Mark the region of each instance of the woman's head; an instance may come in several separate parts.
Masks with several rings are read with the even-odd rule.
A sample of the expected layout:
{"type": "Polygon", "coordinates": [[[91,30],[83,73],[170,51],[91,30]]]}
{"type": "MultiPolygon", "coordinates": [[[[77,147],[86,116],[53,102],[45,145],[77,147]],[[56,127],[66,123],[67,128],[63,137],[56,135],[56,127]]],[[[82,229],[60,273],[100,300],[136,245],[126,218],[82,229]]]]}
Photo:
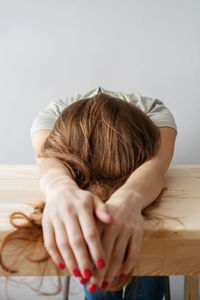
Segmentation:
{"type": "MultiPolygon", "coordinates": [[[[112,97],[104,93],[100,93],[90,98],[82,99],[73,103],[64,109],[56,122],[52,131],[45,141],[40,152],[40,157],[49,157],[58,159],[71,173],[72,178],[75,180],[81,189],[88,190],[97,195],[104,202],[108,200],[114,191],[116,191],[139,166],[154,156],[158,150],[160,145],[160,136],[159,129],[146,114],[133,104],[121,99],[112,97]]],[[[28,222],[19,227],[16,225],[16,232],[12,233],[12,240],[15,233],[18,240],[20,231],[22,237],[30,243],[37,243],[43,241],[41,221],[45,202],[41,200],[40,204],[35,204],[33,213],[28,217],[21,213],[13,214],[9,217],[14,226],[14,220],[18,218],[20,214],[28,222]]],[[[142,211],[143,215],[148,218],[152,218],[150,210],[158,205],[160,199],[158,196],[153,203],[142,211]]],[[[120,289],[131,280],[131,272],[122,282],[118,282],[111,286],[110,290],[120,289]]],[[[9,234],[2,242],[0,250],[0,263],[5,270],[7,270],[2,258],[2,249],[9,240],[9,234]]],[[[36,260],[38,262],[48,260],[50,257],[46,250],[46,257],[36,260]]]]}
{"type": "Polygon", "coordinates": [[[158,149],[160,142],[159,128],[152,122],[148,116],[132,103],[126,101],[118,98],[114,98],[104,93],[99,93],[93,97],[80,100],[73,103],[63,110],[62,113],[55,123],[54,128],[44,144],[40,153],[41,157],[55,157],[62,161],[70,170],[75,181],[76,180],[81,188],[86,189],[94,182],[98,182],[100,184],[113,185],[121,183],[127,179],[130,174],[144,162],[154,156],[158,149]]]}

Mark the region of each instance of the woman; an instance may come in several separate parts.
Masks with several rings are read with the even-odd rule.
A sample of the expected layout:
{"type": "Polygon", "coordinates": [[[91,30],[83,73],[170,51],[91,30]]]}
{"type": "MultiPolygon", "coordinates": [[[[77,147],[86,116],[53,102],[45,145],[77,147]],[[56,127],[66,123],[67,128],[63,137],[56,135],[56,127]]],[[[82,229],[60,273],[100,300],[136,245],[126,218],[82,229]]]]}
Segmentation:
{"type": "MultiPolygon", "coordinates": [[[[80,281],[84,285],[84,289],[87,299],[122,299],[122,288],[125,284],[129,283],[125,291],[125,299],[163,299],[166,276],[140,277],[136,298],[130,292],[134,282],[131,274],[139,254],[143,231],[144,216],[150,217],[149,210],[158,204],[158,197],[162,191],[163,185],[163,178],[171,160],[176,126],[172,116],[165,106],[165,114],[169,118],[168,126],[165,118],[161,119],[161,125],[173,127],[172,131],[174,136],[166,141],[160,133],[157,124],[159,118],[154,122],[140,109],[130,101],[125,101],[117,97],[109,96],[108,92],[98,90],[97,94],[88,98],[82,98],[74,102],[61,112],[57,110],[60,114],[51,133],[41,139],[34,134],[33,144],[41,145],[34,152],[40,171],[40,181],[41,189],[46,197],[46,204],[43,213],[42,223],[45,246],[53,261],[61,267],[65,264],[72,274],[82,277],[80,281]],[[166,145],[171,146],[170,151],[165,152],[166,145]],[[118,260],[116,264],[112,258],[118,255],[118,260]],[[97,290],[97,285],[108,291],[97,290]],[[164,161],[160,161],[164,152],[164,161]],[[119,280],[112,281],[119,275],[119,280]],[[148,185],[144,182],[148,179],[148,185]],[[47,157],[51,160],[43,159],[47,157]]],[[[153,111],[156,107],[155,100],[149,112],[155,118],[153,111]]],[[[147,98],[146,107],[150,108],[153,99],[147,98]]],[[[157,100],[157,104],[164,105],[161,101],[157,100]]]]}

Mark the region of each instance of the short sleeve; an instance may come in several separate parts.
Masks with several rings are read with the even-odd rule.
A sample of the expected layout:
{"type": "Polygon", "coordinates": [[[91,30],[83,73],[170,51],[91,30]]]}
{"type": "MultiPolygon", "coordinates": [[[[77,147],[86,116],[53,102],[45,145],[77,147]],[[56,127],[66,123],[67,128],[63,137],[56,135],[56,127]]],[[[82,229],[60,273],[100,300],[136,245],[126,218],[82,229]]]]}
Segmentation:
{"type": "Polygon", "coordinates": [[[175,121],[174,117],[169,109],[161,100],[157,99],[153,99],[148,97],[143,97],[142,95],[141,100],[141,105],[146,112],[147,114],[154,123],[156,125],[159,127],[163,127],[165,126],[174,128],[176,131],[177,133],[177,125],[175,121]]]}
{"type": "Polygon", "coordinates": [[[89,91],[82,95],[78,94],[61,99],[56,100],[51,102],[38,113],[34,119],[30,130],[31,136],[36,131],[42,129],[48,129],[52,130],[54,126],[57,119],[65,108],[69,105],[76,101],[80,100],[80,99],[93,96],[99,92],[99,90],[106,93],[133,103],[149,116],[150,119],[159,127],[163,127],[165,126],[174,128],[177,133],[177,126],[174,118],[171,112],[167,106],[160,100],[142,96],[139,92],[135,92],[130,94],[119,92],[115,92],[109,91],[99,87],[95,89],[89,91]]]}
{"type": "Polygon", "coordinates": [[[139,92],[131,94],[126,94],[126,99],[128,99],[128,101],[132,102],[144,112],[145,112],[154,123],[155,125],[159,127],[163,127],[165,126],[174,128],[177,133],[177,125],[173,115],[172,114],[168,107],[160,100],[156,98],[154,99],[150,97],[142,96],[139,92]]]}
{"type": "Polygon", "coordinates": [[[57,119],[65,108],[76,101],[80,100],[81,99],[94,96],[98,92],[98,88],[96,88],[83,93],[84,94],[76,93],[75,95],[66,97],[64,99],[60,99],[53,101],[52,101],[37,114],[33,120],[32,125],[30,131],[31,136],[38,130],[44,129],[48,129],[52,130],[53,129],[57,119]]]}
{"type": "Polygon", "coordinates": [[[30,130],[31,136],[36,131],[42,129],[50,129],[52,130],[58,117],[59,117],[63,109],[67,107],[70,103],[70,99],[68,98],[63,99],[65,100],[62,99],[51,101],[47,106],[37,114],[32,123],[31,129],[30,130]]]}

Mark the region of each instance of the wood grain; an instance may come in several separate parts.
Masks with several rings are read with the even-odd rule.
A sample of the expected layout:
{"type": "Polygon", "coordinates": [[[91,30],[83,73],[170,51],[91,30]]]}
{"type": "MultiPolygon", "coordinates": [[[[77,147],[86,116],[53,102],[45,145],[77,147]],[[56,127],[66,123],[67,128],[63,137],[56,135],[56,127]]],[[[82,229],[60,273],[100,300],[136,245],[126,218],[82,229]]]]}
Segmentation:
{"type": "MultiPolygon", "coordinates": [[[[155,213],[179,218],[183,223],[183,225],[174,220],[166,219],[162,222],[155,224],[150,221],[145,221],[145,228],[140,255],[135,268],[133,275],[199,275],[200,271],[200,165],[171,165],[168,170],[165,177],[165,182],[168,189],[163,193],[161,203],[159,207],[155,209],[155,213]]],[[[0,241],[9,232],[13,230],[9,222],[9,214],[17,210],[22,211],[28,214],[32,212],[32,209],[26,202],[32,203],[43,199],[43,195],[40,190],[39,183],[39,171],[37,165],[0,165],[0,241]]],[[[24,254],[17,265],[19,270],[17,274],[11,276],[40,276],[44,270],[43,264],[38,264],[30,263],[26,258],[24,254]]],[[[13,241],[3,254],[3,259],[9,263],[15,255],[19,246],[19,242],[13,241]]],[[[47,268],[44,274],[52,276],[57,275],[57,266],[50,260],[47,268]]],[[[67,269],[60,271],[62,275],[69,275],[67,269]]],[[[5,274],[0,267],[0,275],[5,274]]],[[[40,253],[41,249],[38,249],[35,253],[40,253]]]]}

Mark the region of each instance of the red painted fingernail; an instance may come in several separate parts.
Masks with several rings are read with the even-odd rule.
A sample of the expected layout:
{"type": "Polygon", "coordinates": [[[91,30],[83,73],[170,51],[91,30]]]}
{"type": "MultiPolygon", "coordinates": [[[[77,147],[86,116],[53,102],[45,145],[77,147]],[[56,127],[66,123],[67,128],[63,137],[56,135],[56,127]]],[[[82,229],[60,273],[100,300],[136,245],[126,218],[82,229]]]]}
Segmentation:
{"type": "Polygon", "coordinates": [[[88,280],[88,279],[82,277],[81,276],[80,281],[81,284],[85,284],[88,280]]]}
{"type": "Polygon", "coordinates": [[[59,261],[58,266],[62,271],[65,267],[65,266],[62,262],[60,262],[59,261]]]}
{"type": "Polygon", "coordinates": [[[97,285],[95,284],[91,284],[93,283],[87,285],[87,287],[88,291],[92,293],[94,293],[96,291],[97,287],[97,285]]]}
{"type": "Polygon", "coordinates": [[[82,276],[79,270],[77,269],[73,269],[72,271],[74,276],[77,277],[81,277],[82,276]]]}
{"type": "Polygon", "coordinates": [[[83,272],[86,279],[89,279],[92,275],[91,271],[89,269],[85,269],[83,272]]]}
{"type": "Polygon", "coordinates": [[[102,289],[106,289],[107,285],[108,287],[108,282],[104,281],[103,281],[101,285],[101,286],[102,289]]]}
{"type": "Polygon", "coordinates": [[[100,269],[104,268],[105,264],[104,260],[100,258],[100,259],[97,260],[97,265],[99,269],[100,269]]]}
{"type": "Polygon", "coordinates": [[[119,280],[122,280],[125,276],[125,274],[120,274],[119,276],[119,280]]]}

